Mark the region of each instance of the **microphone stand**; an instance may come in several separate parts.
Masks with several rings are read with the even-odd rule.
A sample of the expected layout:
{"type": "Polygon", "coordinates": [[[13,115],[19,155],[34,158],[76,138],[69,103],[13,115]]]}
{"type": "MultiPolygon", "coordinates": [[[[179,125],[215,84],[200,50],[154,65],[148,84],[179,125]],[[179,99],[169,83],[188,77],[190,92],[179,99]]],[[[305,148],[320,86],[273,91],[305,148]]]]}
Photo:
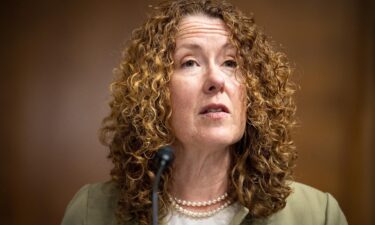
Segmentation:
{"type": "Polygon", "coordinates": [[[165,169],[173,160],[173,149],[169,147],[163,147],[158,151],[157,156],[158,157],[160,161],[159,162],[160,164],[153,184],[152,193],[152,224],[154,225],[158,225],[158,188],[161,176],[161,175],[165,169]]]}

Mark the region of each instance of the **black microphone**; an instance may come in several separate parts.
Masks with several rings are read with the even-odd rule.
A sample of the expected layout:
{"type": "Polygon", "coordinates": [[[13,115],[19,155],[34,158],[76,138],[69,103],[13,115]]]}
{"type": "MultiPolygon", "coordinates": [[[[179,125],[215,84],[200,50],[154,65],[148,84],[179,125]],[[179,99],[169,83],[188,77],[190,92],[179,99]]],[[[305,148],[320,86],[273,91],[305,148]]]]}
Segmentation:
{"type": "Polygon", "coordinates": [[[157,152],[157,157],[159,161],[159,168],[156,175],[153,185],[152,192],[152,224],[154,225],[158,225],[158,188],[160,180],[161,175],[167,166],[173,161],[174,157],[172,148],[168,146],[164,147],[163,147],[157,152]]]}

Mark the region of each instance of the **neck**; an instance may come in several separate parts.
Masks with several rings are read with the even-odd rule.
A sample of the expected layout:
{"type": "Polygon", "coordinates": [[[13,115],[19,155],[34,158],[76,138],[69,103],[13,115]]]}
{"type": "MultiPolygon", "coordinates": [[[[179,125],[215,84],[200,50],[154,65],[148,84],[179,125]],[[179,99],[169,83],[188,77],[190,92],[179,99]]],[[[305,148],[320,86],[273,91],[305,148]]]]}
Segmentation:
{"type": "Polygon", "coordinates": [[[227,191],[228,183],[228,172],[231,160],[229,147],[216,149],[200,149],[196,147],[190,148],[175,147],[175,160],[173,166],[173,177],[171,193],[178,198],[193,201],[204,201],[213,199],[221,195],[227,191]]]}

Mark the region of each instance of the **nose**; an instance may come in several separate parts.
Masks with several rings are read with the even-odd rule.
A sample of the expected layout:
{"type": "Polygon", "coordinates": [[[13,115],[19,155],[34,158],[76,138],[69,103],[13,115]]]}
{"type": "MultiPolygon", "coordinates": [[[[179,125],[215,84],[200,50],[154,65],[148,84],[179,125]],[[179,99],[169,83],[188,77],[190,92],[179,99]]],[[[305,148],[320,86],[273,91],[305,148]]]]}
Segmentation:
{"type": "Polygon", "coordinates": [[[210,66],[212,67],[208,68],[204,85],[204,92],[207,94],[215,94],[219,92],[223,92],[224,91],[225,83],[225,79],[221,71],[214,66],[210,66]]]}

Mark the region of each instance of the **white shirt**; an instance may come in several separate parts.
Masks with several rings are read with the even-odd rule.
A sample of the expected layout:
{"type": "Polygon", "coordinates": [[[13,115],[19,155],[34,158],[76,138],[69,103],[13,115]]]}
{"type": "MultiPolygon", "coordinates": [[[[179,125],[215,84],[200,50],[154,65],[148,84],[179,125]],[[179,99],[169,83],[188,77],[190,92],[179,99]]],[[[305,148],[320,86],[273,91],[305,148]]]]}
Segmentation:
{"type": "Polygon", "coordinates": [[[170,225],[228,225],[232,220],[234,216],[239,210],[240,208],[238,203],[234,203],[212,216],[205,218],[194,218],[186,216],[174,210],[172,210],[170,214],[166,217],[167,224],[170,225]]]}

